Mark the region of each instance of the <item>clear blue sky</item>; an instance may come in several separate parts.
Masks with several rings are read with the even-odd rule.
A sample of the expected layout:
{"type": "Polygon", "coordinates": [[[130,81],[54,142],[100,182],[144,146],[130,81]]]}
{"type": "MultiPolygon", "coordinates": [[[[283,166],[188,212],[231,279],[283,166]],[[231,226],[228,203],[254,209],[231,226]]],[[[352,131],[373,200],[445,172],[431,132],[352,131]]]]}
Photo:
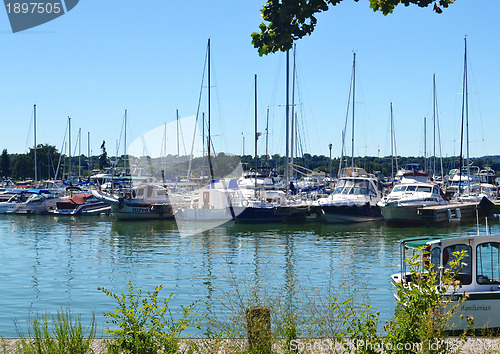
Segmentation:
{"type": "MultiPolygon", "coordinates": [[[[72,11],[51,22],[20,33],[12,34],[5,11],[0,11],[0,38],[2,49],[0,116],[1,122],[0,149],[6,148],[11,153],[25,153],[34,142],[30,128],[33,104],[37,104],[38,128],[37,142],[61,147],[68,117],[72,117],[73,151],[78,129],[82,129],[82,152],[87,152],[87,132],[91,133],[92,154],[98,154],[102,141],[106,140],[108,153],[115,154],[125,108],[129,117],[128,138],[129,142],[150,130],[174,120],[177,108],[182,118],[196,114],[208,37],[212,43],[212,118],[215,150],[241,154],[243,136],[246,140],[245,153],[253,154],[253,94],[254,75],[258,74],[259,130],[264,132],[266,109],[270,107],[269,152],[284,154],[285,55],[280,53],[261,58],[251,44],[250,34],[261,24],[260,10],[265,1],[176,1],[82,0],[72,11]]],[[[500,49],[498,21],[500,0],[459,0],[439,15],[428,8],[398,6],[392,15],[384,16],[369,9],[368,1],[344,0],[341,4],[318,16],[318,26],[312,35],[297,42],[298,104],[300,140],[305,153],[329,155],[328,144],[333,143],[332,155],[338,157],[346,112],[353,51],[357,52],[356,155],[384,155],[390,155],[389,125],[391,100],[393,102],[398,154],[408,156],[424,155],[424,117],[428,117],[428,155],[432,150],[432,74],[436,74],[443,157],[459,153],[464,43],[464,35],[468,37],[471,156],[500,154],[498,94],[500,49]]],[[[264,138],[259,139],[259,153],[264,153],[264,138]]],[[[193,133],[184,132],[187,142],[193,133]]],[[[200,110],[206,111],[205,97],[200,110]]],[[[350,138],[346,148],[350,151],[350,138]]]]}

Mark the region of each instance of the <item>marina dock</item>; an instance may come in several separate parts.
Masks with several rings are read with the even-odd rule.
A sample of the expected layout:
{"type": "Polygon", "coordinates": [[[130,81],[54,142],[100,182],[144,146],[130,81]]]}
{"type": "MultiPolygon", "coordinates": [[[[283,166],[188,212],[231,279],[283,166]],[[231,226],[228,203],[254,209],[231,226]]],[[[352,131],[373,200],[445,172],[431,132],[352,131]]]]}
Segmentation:
{"type": "Polygon", "coordinates": [[[484,200],[480,202],[453,203],[446,205],[440,205],[424,207],[418,209],[417,214],[421,216],[421,218],[425,220],[426,224],[440,223],[448,221],[472,218],[476,217],[476,210],[479,210],[479,215],[482,216],[492,214],[500,214],[500,200],[484,202],[484,200]]]}

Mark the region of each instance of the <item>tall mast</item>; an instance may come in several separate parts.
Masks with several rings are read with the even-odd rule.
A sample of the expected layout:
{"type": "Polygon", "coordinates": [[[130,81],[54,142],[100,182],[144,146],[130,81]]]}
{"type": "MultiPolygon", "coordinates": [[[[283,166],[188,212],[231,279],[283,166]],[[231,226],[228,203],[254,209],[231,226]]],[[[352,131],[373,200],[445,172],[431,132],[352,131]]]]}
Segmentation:
{"type": "Polygon", "coordinates": [[[37,167],[37,150],[36,131],[36,103],[34,106],[34,166],[35,164],[34,168],[35,176],[34,174],[35,180],[35,186],[36,186],[38,182],[37,167]]]}
{"type": "Polygon", "coordinates": [[[390,104],[390,110],[391,130],[391,178],[394,182],[394,132],[393,113],[393,106],[391,101],[390,104]]]}
{"type": "Polygon", "coordinates": [[[176,115],[177,137],[177,157],[178,159],[180,154],[179,135],[179,116],[178,109],[176,109],[176,115]]]}
{"type": "Polygon", "coordinates": [[[212,184],[213,172],[212,170],[211,159],[211,106],[210,97],[211,99],[211,75],[210,71],[211,66],[210,47],[210,37],[208,40],[208,48],[207,46],[208,54],[207,60],[208,72],[208,131],[207,146],[207,150],[209,177],[210,185],[212,184]]]}
{"type": "Polygon", "coordinates": [[[435,73],[433,76],[433,177],[437,176],[436,175],[436,90],[435,73]]]}
{"type": "MultiPolygon", "coordinates": [[[[459,182],[459,186],[461,186],[462,178],[463,153],[464,130],[464,126],[466,124],[468,129],[468,112],[467,85],[467,42],[465,36],[464,40],[465,41],[464,60],[464,64],[463,85],[462,108],[461,140],[460,138],[461,143],[460,148],[460,162],[459,169],[460,175],[459,182]]],[[[470,175],[468,156],[468,130],[467,128],[467,175],[470,175]]],[[[459,191],[461,194],[461,187],[459,187],[459,191]]]]}
{"type": "Polygon", "coordinates": [[[71,146],[71,119],[68,115],[69,136],[69,151],[68,149],[69,157],[69,167],[68,176],[68,180],[71,180],[72,163],[71,146]]]}
{"type": "Polygon", "coordinates": [[[267,109],[266,127],[266,177],[268,174],[268,164],[269,160],[268,153],[268,132],[269,114],[269,106],[267,109]]]}
{"type": "Polygon", "coordinates": [[[354,172],[354,130],[355,124],[354,120],[355,114],[355,70],[356,54],[354,51],[353,56],[353,85],[352,93],[353,91],[352,111],[352,159],[351,164],[352,170],[351,174],[355,173],[354,172]]]}
{"type": "Polygon", "coordinates": [[[257,171],[258,165],[257,161],[258,155],[257,156],[258,140],[258,132],[257,117],[258,119],[257,112],[257,75],[256,73],[254,78],[255,82],[255,105],[254,109],[255,115],[255,127],[254,125],[255,131],[255,159],[254,163],[255,163],[254,187],[254,194],[256,198],[257,196],[257,171]]]}
{"type": "Polygon", "coordinates": [[[202,156],[204,159],[205,155],[205,114],[206,113],[202,112],[202,156]]]}
{"type": "Polygon", "coordinates": [[[426,123],[426,117],[424,117],[424,170],[427,171],[427,162],[428,164],[427,157],[427,153],[426,149],[427,145],[426,136],[427,138],[426,123]]]}
{"type": "Polygon", "coordinates": [[[289,50],[287,50],[286,55],[286,142],[285,175],[285,192],[288,197],[289,177],[289,50]]]}
{"type": "Polygon", "coordinates": [[[124,119],[124,171],[126,177],[127,169],[127,111],[125,108],[124,119]]]}
{"type": "Polygon", "coordinates": [[[466,160],[467,166],[468,184],[470,184],[470,164],[469,157],[470,159],[469,148],[469,123],[468,100],[468,79],[467,56],[467,42],[466,37],[464,39],[465,43],[464,66],[464,85],[465,89],[464,93],[465,97],[465,111],[466,133],[466,148],[467,158],[466,160]]]}
{"type": "Polygon", "coordinates": [[[294,43],[293,52],[293,58],[292,81],[292,92],[291,115],[291,127],[290,131],[291,135],[290,139],[291,141],[290,145],[291,147],[290,155],[290,159],[291,167],[290,165],[291,174],[291,178],[293,178],[294,153],[295,145],[295,129],[296,114],[294,109],[295,105],[295,81],[296,65],[295,61],[296,55],[296,46],[294,43]]]}
{"type": "Polygon", "coordinates": [[[88,150],[88,161],[89,159],[88,168],[88,175],[90,178],[92,171],[92,160],[91,156],[90,139],[90,132],[88,132],[88,140],[87,144],[88,150]]]}
{"type": "Polygon", "coordinates": [[[78,177],[82,176],[81,175],[81,128],[79,128],[79,137],[78,135],[79,148],[78,167],[78,177]]]}

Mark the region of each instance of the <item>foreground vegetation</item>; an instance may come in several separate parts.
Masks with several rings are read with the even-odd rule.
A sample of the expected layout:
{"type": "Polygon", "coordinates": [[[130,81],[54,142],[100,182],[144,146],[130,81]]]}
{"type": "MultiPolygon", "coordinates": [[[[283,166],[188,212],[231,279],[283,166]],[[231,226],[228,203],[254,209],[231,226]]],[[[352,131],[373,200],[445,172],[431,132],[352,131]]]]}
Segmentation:
{"type": "MultiPolygon", "coordinates": [[[[466,300],[466,295],[457,293],[461,284],[455,280],[465,253],[456,253],[448,269],[434,270],[433,264],[422,264],[422,258],[416,256],[407,260],[411,268],[413,283],[397,283],[399,301],[394,316],[382,326],[379,319],[380,314],[362,301],[354,289],[346,289],[345,298],[333,297],[323,302],[322,297],[301,290],[290,293],[285,296],[271,297],[259,290],[258,286],[236,291],[236,295],[228,295],[224,302],[227,310],[225,318],[218,318],[208,315],[203,318],[197,313],[199,302],[183,307],[179,317],[174,317],[169,304],[173,294],[162,300],[159,296],[162,285],[145,294],[129,282],[127,293],[115,294],[104,288],[98,289],[116,301],[116,310],[104,314],[106,321],[105,333],[110,335],[98,350],[92,346],[96,338],[96,326],[94,318],[87,327],[81,324],[80,317],[74,319],[69,311],[62,311],[51,317],[47,314],[31,319],[26,335],[18,326],[20,339],[17,343],[16,353],[171,353],[186,352],[267,353],[328,352],[372,353],[438,353],[454,352],[461,347],[445,345],[448,334],[450,319],[459,305],[466,300]],[[250,324],[248,306],[260,305],[270,316],[269,326],[255,327],[256,319],[250,324]],[[191,340],[185,333],[187,329],[195,330],[205,339],[191,340]],[[455,295],[452,303],[451,297],[444,295],[451,290],[455,295]],[[244,339],[253,330],[251,342],[244,339]],[[207,329],[202,331],[202,322],[207,329]]],[[[467,331],[461,331],[460,338],[462,346],[467,339],[467,331]]],[[[474,319],[468,319],[471,329],[474,319]]]]}

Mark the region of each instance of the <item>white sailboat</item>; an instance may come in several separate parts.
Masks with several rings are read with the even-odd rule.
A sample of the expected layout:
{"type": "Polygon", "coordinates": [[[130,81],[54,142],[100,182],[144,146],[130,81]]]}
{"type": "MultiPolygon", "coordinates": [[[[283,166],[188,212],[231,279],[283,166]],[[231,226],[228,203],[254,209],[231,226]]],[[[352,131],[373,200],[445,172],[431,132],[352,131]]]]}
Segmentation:
{"type": "MultiPolygon", "coordinates": [[[[375,176],[367,173],[364,169],[355,167],[354,162],[354,131],[355,83],[356,53],[354,53],[351,85],[352,87],[352,143],[351,168],[339,168],[339,178],[335,189],[331,195],[325,198],[320,198],[315,204],[319,209],[319,215],[325,221],[330,223],[353,222],[361,222],[378,220],[382,218],[380,207],[376,204],[382,199],[382,186],[375,176]]],[[[345,138],[345,128],[343,136],[345,138]]]]}
{"type": "MultiPolygon", "coordinates": [[[[224,223],[235,218],[235,215],[231,200],[233,191],[226,185],[226,181],[222,180],[218,183],[212,182],[214,177],[211,158],[211,74],[210,39],[208,39],[207,48],[207,70],[208,92],[208,126],[207,149],[207,155],[209,179],[209,184],[203,188],[196,190],[193,194],[188,206],[182,206],[177,209],[174,214],[179,227],[183,228],[186,221],[195,221],[209,223],[207,227],[203,227],[199,230],[208,229],[224,223]]],[[[200,232],[196,229],[193,233],[200,232]]],[[[233,183],[237,186],[235,179],[233,183]]]]}

